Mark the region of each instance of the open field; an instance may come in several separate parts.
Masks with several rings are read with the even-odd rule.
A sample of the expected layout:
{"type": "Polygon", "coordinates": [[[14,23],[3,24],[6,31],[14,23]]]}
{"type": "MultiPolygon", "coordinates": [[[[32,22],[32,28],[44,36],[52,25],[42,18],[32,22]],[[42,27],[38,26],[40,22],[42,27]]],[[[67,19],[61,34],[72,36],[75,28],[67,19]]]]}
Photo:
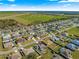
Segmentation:
{"type": "Polygon", "coordinates": [[[68,18],[64,16],[65,17],[59,16],[48,15],[40,14],[25,14],[27,15],[18,16],[14,18],[15,20],[21,23],[21,22],[27,25],[30,24],[37,24],[43,22],[47,22],[51,21],[55,19],[59,19],[60,20],[64,18],[68,18]]]}
{"type": "Polygon", "coordinates": [[[72,34],[79,36],[79,27],[74,27],[76,28],[73,28],[69,30],[68,29],[68,33],[71,35],[72,34]]]}
{"type": "Polygon", "coordinates": [[[4,11],[6,12],[0,12],[0,17],[5,17],[15,15],[20,13],[12,12],[8,12],[4,11]]]}
{"type": "Polygon", "coordinates": [[[53,15],[45,14],[37,13],[39,14],[35,13],[28,13],[24,12],[26,13],[22,12],[24,13],[20,12],[22,13],[16,12],[0,12],[0,20],[3,19],[13,19],[19,22],[20,23],[27,25],[30,24],[37,24],[43,22],[48,22],[54,20],[64,20],[70,18],[69,16],[61,15],[53,15]]]}
{"type": "Polygon", "coordinates": [[[79,51],[76,51],[72,53],[72,55],[73,59],[79,59],[79,51]]]}

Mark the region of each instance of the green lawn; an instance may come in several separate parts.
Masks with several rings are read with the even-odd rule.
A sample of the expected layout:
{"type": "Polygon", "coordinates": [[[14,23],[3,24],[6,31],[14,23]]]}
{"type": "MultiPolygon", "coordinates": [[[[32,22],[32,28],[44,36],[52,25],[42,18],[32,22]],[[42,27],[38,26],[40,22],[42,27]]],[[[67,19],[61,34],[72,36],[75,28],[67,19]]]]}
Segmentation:
{"type": "Polygon", "coordinates": [[[23,47],[27,49],[32,47],[38,44],[35,43],[33,44],[25,47],[23,47]]]}
{"type": "Polygon", "coordinates": [[[32,52],[34,53],[31,53],[27,55],[22,57],[21,59],[37,59],[38,55],[39,56],[36,52],[32,52]]]}
{"type": "Polygon", "coordinates": [[[66,46],[67,44],[67,42],[63,42],[59,40],[55,41],[55,42],[62,46],[66,46]]]}
{"type": "Polygon", "coordinates": [[[25,40],[27,41],[20,43],[23,45],[28,44],[34,41],[31,39],[29,40],[25,40]]]}
{"type": "Polygon", "coordinates": [[[53,55],[50,50],[49,51],[47,48],[46,53],[42,54],[40,59],[51,59],[53,55]]]}
{"type": "Polygon", "coordinates": [[[79,59],[79,51],[76,51],[72,53],[72,55],[73,59],[79,59]]]}
{"type": "Polygon", "coordinates": [[[62,46],[56,46],[54,49],[55,52],[59,53],[59,51],[61,47],[62,46]]]}
{"type": "Polygon", "coordinates": [[[73,28],[69,30],[68,29],[68,33],[71,35],[72,34],[79,36],[79,27],[74,27],[76,28],[73,28]]]}
{"type": "Polygon", "coordinates": [[[0,36],[0,50],[4,49],[2,47],[2,40],[0,36]]]}
{"type": "Polygon", "coordinates": [[[0,59],[5,59],[5,57],[4,56],[0,56],[0,59]]]}

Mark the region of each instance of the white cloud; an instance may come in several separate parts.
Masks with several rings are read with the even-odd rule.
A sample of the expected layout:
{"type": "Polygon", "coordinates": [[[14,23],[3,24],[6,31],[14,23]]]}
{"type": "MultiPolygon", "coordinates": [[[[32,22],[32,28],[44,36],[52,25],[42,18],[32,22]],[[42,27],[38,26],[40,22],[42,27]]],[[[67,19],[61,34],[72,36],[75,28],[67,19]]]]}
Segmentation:
{"type": "Polygon", "coordinates": [[[63,1],[59,1],[62,2],[79,2],[79,0],[61,0],[63,1]]]}
{"type": "Polygon", "coordinates": [[[12,7],[9,5],[5,10],[5,7],[2,7],[1,6],[0,11],[79,11],[79,8],[74,7],[72,8],[73,7],[68,4],[67,5],[65,3],[63,7],[63,5],[59,7],[60,6],[55,7],[57,6],[36,6],[38,7],[32,6],[19,6],[17,5],[16,7],[12,7]],[[69,7],[66,6],[68,5],[69,7]]]}
{"type": "Polygon", "coordinates": [[[72,5],[70,4],[64,4],[63,6],[64,8],[69,7],[72,5]]]}
{"type": "Polygon", "coordinates": [[[16,0],[9,0],[7,1],[13,2],[16,0]]]}

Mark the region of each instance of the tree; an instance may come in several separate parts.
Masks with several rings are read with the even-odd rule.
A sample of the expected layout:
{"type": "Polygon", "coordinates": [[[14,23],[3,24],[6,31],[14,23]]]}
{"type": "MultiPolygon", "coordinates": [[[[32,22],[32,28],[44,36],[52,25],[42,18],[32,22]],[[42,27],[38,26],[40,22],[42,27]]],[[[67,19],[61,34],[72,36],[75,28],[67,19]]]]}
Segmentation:
{"type": "Polygon", "coordinates": [[[23,59],[37,59],[37,57],[35,53],[30,53],[30,54],[26,56],[25,55],[23,59]]]}

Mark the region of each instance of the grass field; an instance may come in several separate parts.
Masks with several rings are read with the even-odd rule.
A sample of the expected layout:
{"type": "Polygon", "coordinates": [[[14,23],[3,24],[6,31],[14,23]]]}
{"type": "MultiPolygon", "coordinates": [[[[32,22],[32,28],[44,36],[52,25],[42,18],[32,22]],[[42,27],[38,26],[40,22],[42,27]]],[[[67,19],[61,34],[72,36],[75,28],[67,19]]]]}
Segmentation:
{"type": "Polygon", "coordinates": [[[79,51],[76,51],[72,53],[72,55],[73,59],[79,59],[79,51]]]}
{"type": "Polygon", "coordinates": [[[46,53],[42,54],[40,59],[51,59],[53,55],[50,50],[49,51],[47,48],[46,53]]]}
{"type": "Polygon", "coordinates": [[[20,13],[12,12],[0,12],[0,17],[11,16],[17,14],[18,14],[20,13]]]}
{"type": "MultiPolygon", "coordinates": [[[[67,16],[63,15],[65,16],[59,15],[51,15],[38,13],[26,13],[22,12],[24,13],[20,12],[0,12],[0,17],[4,17],[3,18],[5,17],[5,19],[13,19],[21,23],[26,25],[31,24],[37,24],[43,22],[48,22],[52,20],[56,20],[54,19],[59,20],[64,20],[71,17],[67,16]],[[6,17],[9,16],[10,16],[10,17],[6,17]],[[21,16],[21,14],[22,14],[22,15],[21,16]],[[11,16],[12,16],[13,17],[11,17],[11,16]]],[[[0,20],[1,20],[1,19],[0,18],[0,20]]]]}
{"type": "Polygon", "coordinates": [[[30,24],[37,24],[43,22],[47,22],[51,21],[55,19],[61,20],[62,19],[67,17],[57,16],[50,15],[38,14],[25,14],[27,15],[23,15],[15,17],[14,19],[19,22],[27,25],[30,24]]]}
{"type": "Polygon", "coordinates": [[[4,49],[2,47],[2,40],[0,35],[0,50],[4,49]]]}
{"type": "Polygon", "coordinates": [[[5,57],[4,56],[0,56],[0,59],[5,59],[5,57]]]}
{"type": "Polygon", "coordinates": [[[67,42],[63,42],[59,40],[58,40],[54,42],[56,42],[56,43],[62,46],[66,46],[68,43],[67,42]]]}
{"type": "Polygon", "coordinates": [[[74,27],[76,28],[73,28],[69,30],[68,31],[69,35],[73,34],[79,36],[79,27],[74,27]]]}

